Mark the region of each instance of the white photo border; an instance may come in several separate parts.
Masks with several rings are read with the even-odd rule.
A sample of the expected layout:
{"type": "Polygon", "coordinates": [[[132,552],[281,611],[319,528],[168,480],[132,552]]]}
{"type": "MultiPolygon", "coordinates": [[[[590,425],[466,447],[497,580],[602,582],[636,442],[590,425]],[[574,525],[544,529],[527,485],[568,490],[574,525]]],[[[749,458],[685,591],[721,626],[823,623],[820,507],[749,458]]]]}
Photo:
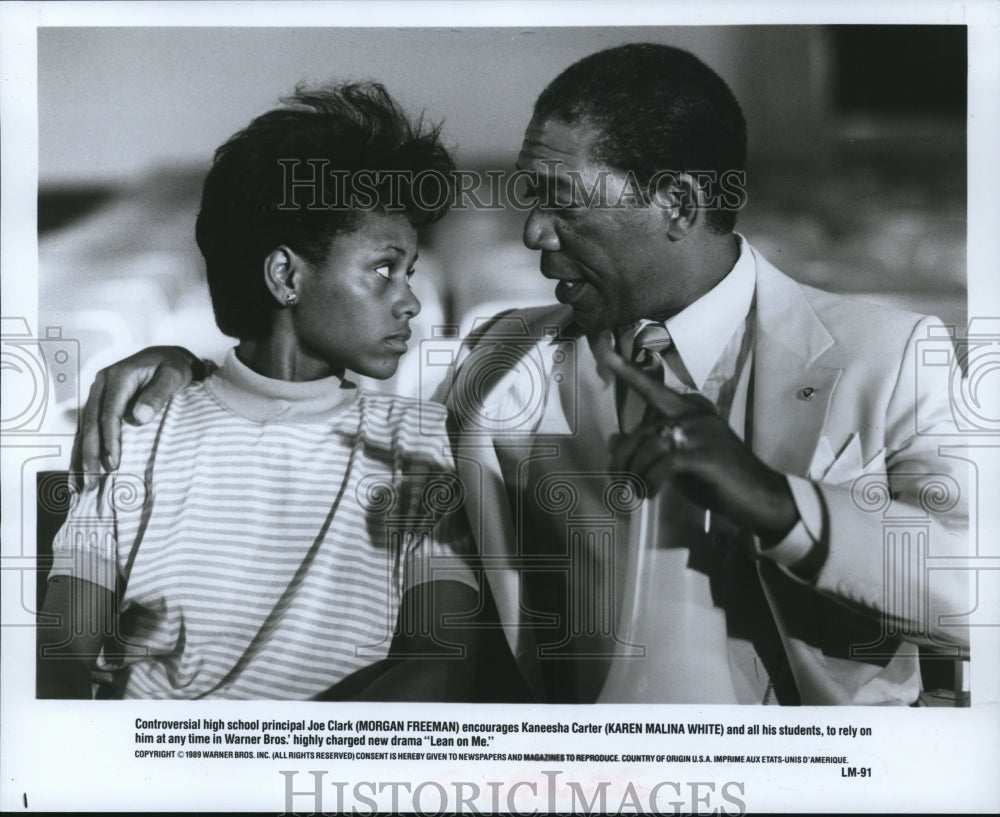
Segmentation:
{"type": "MultiPolygon", "coordinates": [[[[972,672],[973,706],[965,710],[832,708],[757,709],[729,707],[613,706],[588,707],[479,705],[187,703],[42,701],[34,698],[34,633],[15,604],[28,580],[34,498],[20,493],[24,463],[70,443],[44,437],[4,439],[2,536],[3,550],[2,805],[4,811],[160,810],[282,812],[291,801],[296,811],[314,811],[309,795],[286,795],[309,790],[317,779],[327,788],[322,811],[337,811],[337,791],[350,798],[358,783],[396,781],[425,789],[424,811],[444,812],[432,782],[453,794],[456,781],[478,785],[485,794],[477,807],[489,812],[489,781],[498,782],[500,811],[566,810],[573,802],[567,781],[577,781],[588,794],[604,779],[618,792],[630,781],[644,798],[657,783],[677,781],[658,802],[680,801],[680,811],[720,808],[724,812],[997,812],[1000,799],[995,783],[1000,754],[1000,631],[987,625],[974,632],[972,672]],[[849,753],[851,767],[872,769],[870,779],[843,778],[839,767],[762,763],[755,768],[669,764],[417,762],[290,760],[177,762],[134,757],[137,721],[209,718],[232,720],[278,719],[308,721],[334,719],[533,723],[682,722],[871,728],[873,735],[862,744],[840,739],[832,754],[849,753]]],[[[535,27],[869,23],[945,23],[968,26],[969,59],[968,180],[968,314],[1000,322],[1000,243],[996,242],[1000,167],[1000,8],[990,2],[830,2],[606,3],[572,2],[202,3],[25,3],[0,6],[0,110],[2,114],[2,314],[24,316],[37,326],[38,304],[37,202],[38,178],[37,28],[49,26],[407,27],[535,27]]],[[[524,733],[493,741],[509,752],[568,752],[580,738],[571,735],[543,744],[524,733]]],[[[1000,542],[997,503],[982,501],[977,525],[980,542],[1000,542]]],[[[646,735],[632,736],[631,751],[661,755],[675,752],[646,735]]],[[[678,754],[719,754],[719,744],[690,738],[675,749],[678,754]]],[[[386,811],[393,796],[412,797],[412,790],[361,790],[386,811]]],[[[816,753],[789,737],[773,754],[816,753]]],[[[994,488],[996,456],[978,464],[994,488]]],[[[363,797],[340,802],[365,814],[370,807],[363,797]]],[[[1000,555],[986,556],[983,570],[1000,571],[1000,555]]],[[[609,748],[626,745],[620,739],[604,737],[609,748]]]]}

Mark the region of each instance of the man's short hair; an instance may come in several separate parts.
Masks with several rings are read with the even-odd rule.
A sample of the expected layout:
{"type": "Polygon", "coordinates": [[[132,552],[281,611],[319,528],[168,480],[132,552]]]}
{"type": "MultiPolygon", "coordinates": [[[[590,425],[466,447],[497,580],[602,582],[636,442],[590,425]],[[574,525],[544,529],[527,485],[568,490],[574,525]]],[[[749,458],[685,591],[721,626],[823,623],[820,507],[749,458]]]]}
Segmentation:
{"type": "MultiPolygon", "coordinates": [[[[637,181],[645,188],[658,172],[710,171],[718,178],[727,171],[746,171],[746,124],[739,104],[726,83],[698,58],[685,51],[661,44],[639,43],[615,47],[590,55],[568,67],[547,86],[535,103],[534,118],[540,121],[554,119],[570,124],[588,124],[600,134],[591,147],[591,158],[617,170],[634,172],[637,181]]],[[[707,209],[707,223],[718,233],[728,233],[735,227],[736,209],[720,207],[707,209]]]]}
{"type": "Polygon", "coordinates": [[[322,264],[334,237],[355,230],[364,211],[403,212],[416,227],[438,220],[448,209],[454,162],[439,138],[440,126],[424,126],[422,117],[412,122],[379,83],[353,83],[298,89],[292,96],[282,99],[283,106],[262,114],[218,148],[204,184],[195,237],[204,258],[216,322],[223,333],[243,340],[258,337],[268,329],[278,305],[264,283],[263,260],[280,245],[288,246],[311,264],[322,264]]]}

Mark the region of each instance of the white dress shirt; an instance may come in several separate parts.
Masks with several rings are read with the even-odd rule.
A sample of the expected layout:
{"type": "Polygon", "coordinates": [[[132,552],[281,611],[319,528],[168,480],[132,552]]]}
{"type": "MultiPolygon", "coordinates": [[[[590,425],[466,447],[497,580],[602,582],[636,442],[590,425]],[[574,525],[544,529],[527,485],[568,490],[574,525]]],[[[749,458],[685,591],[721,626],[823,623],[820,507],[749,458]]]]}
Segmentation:
{"type": "MultiPolygon", "coordinates": [[[[733,269],[710,291],[664,323],[673,344],[664,354],[664,384],[681,393],[697,392],[712,401],[740,439],[749,442],[752,434],[748,404],[753,362],[753,333],[756,272],[754,260],[743,237],[739,236],[739,254],[733,269]]],[[[754,543],[757,555],[790,567],[808,554],[821,532],[821,512],[818,498],[810,482],[800,477],[786,476],[801,518],[783,540],[764,549],[755,536],[754,543]]],[[[740,702],[775,702],[768,692],[768,681],[751,643],[732,637],[729,641],[730,662],[740,702]]],[[[618,333],[617,341],[620,355],[631,360],[635,337],[651,320],[643,319],[618,333]]],[[[706,511],[706,531],[710,526],[710,514],[706,511]]]]}

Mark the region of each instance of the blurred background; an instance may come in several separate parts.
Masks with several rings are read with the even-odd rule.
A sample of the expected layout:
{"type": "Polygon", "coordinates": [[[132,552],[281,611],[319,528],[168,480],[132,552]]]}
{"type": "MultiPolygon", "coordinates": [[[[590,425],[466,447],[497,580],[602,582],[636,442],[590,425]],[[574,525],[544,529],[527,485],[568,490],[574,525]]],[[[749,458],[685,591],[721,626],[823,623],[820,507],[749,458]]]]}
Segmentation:
{"type": "MultiPolygon", "coordinates": [[[[743,105],[749,129],[748,201],[737,226],[779,269],[804,282],[939,316],[962,329],[966,313],[966,32],[962,26],[743,26],[739,27],[434,29],[42,28],[38,32],[40,325],[79,341],[80,393],[84,394],[97,369],[146,345],[176,343],[218,360],[233,343],[215,329],[193,227],[202,180],[217,146],[300,82],[377,78],[411,111],[445,122],[444,133],[462,168],[512,170],[534,99],[548,81],[572,62],[596,50],[629,41],[664,42],[691,50],[722,75],[743,105]]],[[[424,233],[416,287],[424,305],[411,350],[390,389],[426,395],[433,383],[421,378],[417,341],[442,324],[468,328],[475,319],[509,305],[552,302],[552,285],[537,273],[537,256],[521,245],[522,212],[506,208],[456,212],[424,233]]],[[[68,388],[64,423],[75,423],[68,388]]]]}

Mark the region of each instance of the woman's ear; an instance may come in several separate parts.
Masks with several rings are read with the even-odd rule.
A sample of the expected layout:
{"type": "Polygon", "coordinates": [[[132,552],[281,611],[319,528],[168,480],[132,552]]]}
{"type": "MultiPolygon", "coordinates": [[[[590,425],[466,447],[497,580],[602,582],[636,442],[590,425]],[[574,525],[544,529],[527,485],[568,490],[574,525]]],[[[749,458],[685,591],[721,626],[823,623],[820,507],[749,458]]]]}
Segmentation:
{"type": "Polygon", "coordinates": [[[282,307],[291,307],[297,304],[299,296],[298,289],[301,282],[301,271],[302,259],[292,250],[286,246],[282,245],[273,250],[264,260],[264,271],[265,283],[269,290],[277,301],[282,307]]]}

